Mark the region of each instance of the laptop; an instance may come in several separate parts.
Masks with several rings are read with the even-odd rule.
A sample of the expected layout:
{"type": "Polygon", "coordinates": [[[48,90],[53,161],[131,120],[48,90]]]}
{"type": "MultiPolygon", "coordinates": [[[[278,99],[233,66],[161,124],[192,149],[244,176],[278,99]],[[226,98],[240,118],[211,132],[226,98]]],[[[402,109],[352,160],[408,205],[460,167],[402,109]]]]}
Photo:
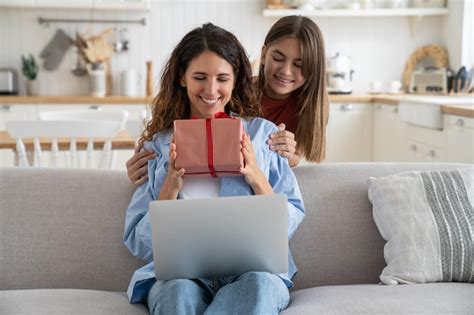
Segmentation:
{"type": "Polygon", "coordinates": [[[214,276],[225,276],[238,275],[251,271],[264,271],[276,274],[288,272],[288,222],[287,199],[286,195],[259,195],[255,196],[222,197],[202,199],[193,199],[163,200],[153,201],[149,204],[153,252],[156,280],[208,278],[214,276]]]}

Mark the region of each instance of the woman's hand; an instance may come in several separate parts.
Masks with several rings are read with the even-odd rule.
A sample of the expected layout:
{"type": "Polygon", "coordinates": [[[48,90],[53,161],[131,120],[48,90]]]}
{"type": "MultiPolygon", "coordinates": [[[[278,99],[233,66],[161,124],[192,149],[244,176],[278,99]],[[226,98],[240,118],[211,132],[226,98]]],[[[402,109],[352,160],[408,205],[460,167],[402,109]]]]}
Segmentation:
{"type": "Polygon", "coordinates": [[[282,156],[288,159],[291,167],[296,166],[299,162],[300,158],[296,151],[296,146],[297,144],[294,138],[294,134],[292,132],[285,130],[286,126],[282,123],[277,127],[281,130],[270,135],[270,139],[266,142],[270,145],[271,150],[275,151],[282,156]]]}
{"type": "Polygon", "coordinates": [[[185,172],[184,168],[177,170],[175,166],[175,161],[177,156],[176,147],[173,138],[170,147],[169,159],[168,166],[168,172],[165,180],[160,192],[158,200],[173,199],[177,199],[178,194],[181,189],[183,185],[183,176],[185,172]]]}
{"type": "Polygon", "coordinates": [[[136,186],[143,184],[148,178],[148,161],[156,157],[156,153],[152,150],[144,151],[139,152],[143,147],[143,145],[140,145],[135,148],[135,152],[133,156],[126,162],[127,174],[131,182],[136,186]]]}
{"type": "Polygon", "coordinates": [[[243,156],[245,161],[245,167],[241,167],[240,171],[242,175],[243,174],[246,181],[252,188],[256,195],[273,194],[273,190],[271,186],[266,178],[258,166],[252,144],[248,135],[244,134],[243,140],[241,141],[242,151],[243,156]]]}

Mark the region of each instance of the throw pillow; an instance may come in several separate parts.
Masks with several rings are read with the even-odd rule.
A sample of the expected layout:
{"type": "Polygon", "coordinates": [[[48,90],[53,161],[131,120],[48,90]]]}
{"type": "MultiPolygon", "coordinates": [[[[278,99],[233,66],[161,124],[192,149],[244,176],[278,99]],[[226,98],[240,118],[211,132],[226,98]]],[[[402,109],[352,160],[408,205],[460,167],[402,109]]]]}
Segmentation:
{"type": "Polygon", "coordinates": [[[380,178],[369,178],[369,199],[373,205],[373,213],[375,222],[381,235],[387,241],[383,251],[387,265],[380,276],[381,281],[386,284],[442,282],[450,281],[465,282],[474,282],[474,249],[473,245],[474,231],[474,212],[473,208],[474,192],[473,182],[474,168],[468,168],[457,170],[407,172],[380,178]]]}

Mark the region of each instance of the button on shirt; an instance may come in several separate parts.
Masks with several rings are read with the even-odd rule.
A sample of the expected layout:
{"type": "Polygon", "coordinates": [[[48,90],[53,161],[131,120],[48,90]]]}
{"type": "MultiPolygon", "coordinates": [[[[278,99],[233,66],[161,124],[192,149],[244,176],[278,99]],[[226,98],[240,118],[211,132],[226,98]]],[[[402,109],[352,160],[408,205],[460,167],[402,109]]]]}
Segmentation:
{"type": "MultiPolygon", "coordinates": [[[[132,303],[145,302],[148,293],[155,280],[148,206],[150,202],[157,199],[161,188],[166,178],[170,143],[172,131],[157,133],[152,140],[144,144],[145,150],[155,150],[157,157],[148,162],[148,181],[137,188],[131,200],[126,213],[124,237],[124,243],[133,255],[144,261],[146,265],[135,271],[130,282],[127,292],[129,298],[132,303]]],[[[294,174],[288,163],[287,159],[270,150],[266,142],[271,134],[278,131],[276,125],[262,118],[255,118],[248,120],[242,119],[242,123],[246,133],[250,135],[256,158],[259,167],[268,180],[275,193],[287,195],[288,203],[288,235],[289,239],[293,236],[304,217],[304,207],[300,191],[294,174]]],[[[237,196],[254,195],[253,190],[245,181],[243,176],[237,177],[220,177],[220,196],[237,196]]],[[[289,253],[289,272],[285,274],[278,274],[289,288],[293,286],[291,279],[296,274],[297,270],[290,252],[289,253]]]]}

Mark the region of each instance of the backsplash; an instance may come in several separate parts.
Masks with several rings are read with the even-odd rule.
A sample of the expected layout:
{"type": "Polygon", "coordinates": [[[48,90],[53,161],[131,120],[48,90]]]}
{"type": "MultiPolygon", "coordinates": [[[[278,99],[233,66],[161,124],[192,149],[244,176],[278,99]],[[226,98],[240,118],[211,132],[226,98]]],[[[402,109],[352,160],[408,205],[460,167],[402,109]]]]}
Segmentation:
{"type": "MultiPolygon", "coordinates": [[[[114,54],[111,65],[113,80],[113,94],[120,95],[120,71],[133,68],[140,72],[139,90],[145,95],[146,60],[153,60],[155,77],[157,84],[163,66],[171,51],[185,33],[206,22],[211,22],[227,29],[235,34],[246,48],[251,58],[258,58],[264,37],[271,26],[278,18],[262,17],[263,1],[249,0],[204,1],[198,0],[161,0],[152,2],[151,12],[100,11],[61,9],[32,9],[0,8],[0,67],[14,67],[20,72],[20,54],[32,53],[36,58],[58,29],[63,29],[69,36],[74,37],[76,31],[97,33],[109,27],[126,28],[125,37],[130,42],[128,51],[114,54]],[[86,24],[52,23],[48,25],[40,25],[37,20],[40,16],[45,18],[104,19],[137,19],[146,18],[146,27],[139,24],[86,24]]],[[[443,17],[426,17],[416,25],[415,34],[411,35],[407,17],[361,17],[337,18],[320,17],[312,19],[320,26],[325,38],[327,57],[332,57],[337,51],[350,57],[355,71],[353,86],[355,92],[366,92],[371,81],[380,81],[387,83],[393,80],[400,80],[405,62],[415,49],[425,44],[435,44],[446,45],[443,33],[443,17]]],[[[50,72],[40,69],[41,95],[88,95],[88,77],[75,77],[70,70],[76,64],[76,52],[72,46],[65,56],[58,70],[50,72]]],[[[19,93],[24,94],[24,85],[21,80],[19,93]]],[[[43,59],[38,59],[41,66],[43,59]]]]}

